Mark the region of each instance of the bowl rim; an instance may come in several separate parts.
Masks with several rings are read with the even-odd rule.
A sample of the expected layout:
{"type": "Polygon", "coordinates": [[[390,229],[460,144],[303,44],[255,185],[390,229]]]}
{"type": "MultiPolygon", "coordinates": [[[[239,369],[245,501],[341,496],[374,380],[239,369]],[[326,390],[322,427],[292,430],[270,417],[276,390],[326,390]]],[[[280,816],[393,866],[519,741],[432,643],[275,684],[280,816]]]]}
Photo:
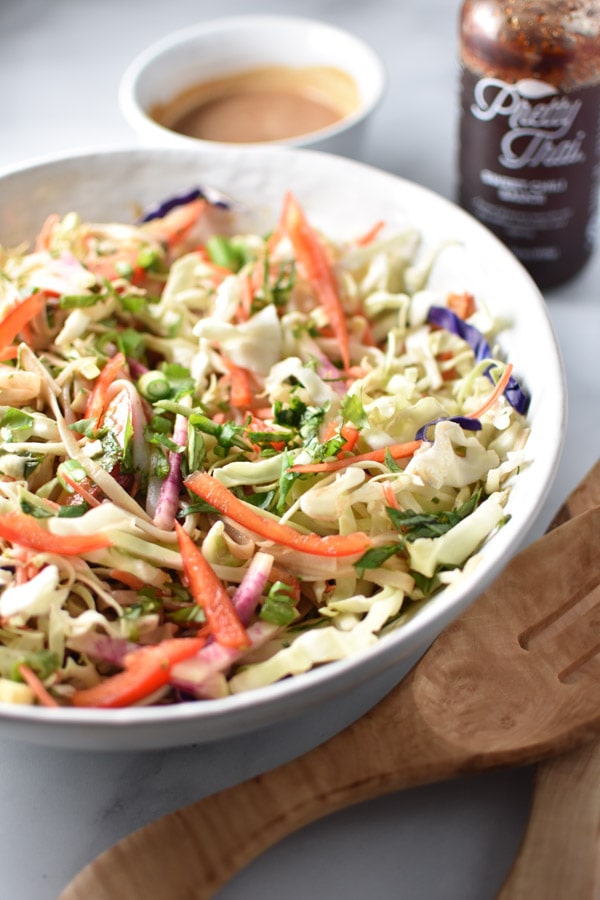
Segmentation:
{"type": "Polygon", "coordinates": [[[221,17],[192,24],[176,30],[156,40],[140,51],[127,65],[120,79],[117,94],[119,107],[123,116],[136,133],[150,134],[174,145],[194,147],[251,147],[283,146],[308,148],[347,132],[367,118],[383,100],[387,84],[387,76],[383,62],[372,46],[352,32],[325,21],[301,16],[273,14],[241,14],[235,16],[221,17]],[[267,31],[275,26],[306,29],[317,29],[352,45],[355,52],[359,52],[369,69],[372,85],[369,95],[363,96],[357,109],[328,126],[294,137],[269,141],[247,142],[212,141],[181,134],[157,122],[144,107],[139,98],[140,84],[149,68],[175,48],[215,34],[226,34],[254,24],[267,31]]]}
{"type": "MultiPolygon", "coordinates": [[[[200,730],[204,724],[210,734],[197,733],[188,743],[205,743],[257,730],[273,721],[273,716],[299,696],[304,698],[304,710],[346,693],[372,677],[399,665],[404,658],[398,651],[405,644],[410,653],[423,652],[436,636],[486,589],[518,549],[533,521],[532,516],[549,493],[560,462],[566,434],[567,401],[565,372],[558,343],[541,293],[525,269],[504,244],[468,213],[446,198],[427,187],[362,162],[311,149],[264,146],[248,151],[242,147],[230,146],[226,156],[250,163],[264,155],[270,162],[279,159],[323,160],[328,165],[337,165],[358,174],[362,171],[397,183],[414,194],[431,199],[442,207],[463,219],[495,248],[496,255],[519,273],[538,308],[545,335],[557,363],[552,388],[555,405],[553,450],[538,463],[546,473],[533,494],[529,515],[508,538],[504,529],[497,533],[495,545],[503,548],[503,560],[490,563],[484,578],[478,578],[476,593],[470,584],[453,591],[445,590],[428,601],[413,618],[378,641],[369,651],[328,663],[297,676],[249,691],[215,700],[162,706],[144,706],[110,710],[30,707],[0,703],[0,723],[40,726],[49,732],[58,726],[65,732],[64,745],[82,728],[114,734],[140,726],[168,727],[195,722],[200,730]],[[233,719],[238,724],[232,731],[228,724],[233,719]]],[[[168,158],[168,166],[178,157],[195,161],[200,166],[211,157],[222,158],[216,146],[213,153],[174,147],[101,147],[42,156],[0,169],[0,195],[4,179],[44,170],[76,163],[148,157],[168,158]]],[[[36,742],[44,743],[44,735],[40,734],[36,742]]],[[[152,740],[147,747],[157,746],[152,740]]]]}

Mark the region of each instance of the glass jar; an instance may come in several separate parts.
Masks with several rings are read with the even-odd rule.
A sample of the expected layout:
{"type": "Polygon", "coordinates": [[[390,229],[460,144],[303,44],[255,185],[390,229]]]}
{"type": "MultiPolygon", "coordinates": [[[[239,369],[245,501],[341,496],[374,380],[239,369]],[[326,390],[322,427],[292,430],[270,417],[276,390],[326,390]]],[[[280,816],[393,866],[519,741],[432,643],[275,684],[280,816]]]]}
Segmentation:
{"type": "Polygon", "coordinates": [[[542,289],[555,286],[574,276],[587,261],[593,248],[600,175],[600,0],[464,0],[460,16],[461,98],[459,169],[459,203],[502,239],[525,266],[542,289]]]}

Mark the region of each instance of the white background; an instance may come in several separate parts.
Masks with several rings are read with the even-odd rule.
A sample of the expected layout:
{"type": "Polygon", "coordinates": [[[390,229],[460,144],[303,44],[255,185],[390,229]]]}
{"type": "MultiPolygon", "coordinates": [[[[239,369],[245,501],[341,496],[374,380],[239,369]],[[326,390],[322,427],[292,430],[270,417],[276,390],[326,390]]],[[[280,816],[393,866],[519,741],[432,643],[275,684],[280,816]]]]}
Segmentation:
{"type": "MultiPolygon", "coordinates": [[[[97,0],[2,0],[0,7],[0,167],[65,149],[134,144],[134,138],[117,107],[117,84],[126,64],[147,44],[180,27],[215,16],[251,12],[305,15],[343,26],[365,38],[383,58],[388,77],[387,93],[373,120],[362,159],[454,198],[458,105],[457,0],[355,0],[286,0],[252,4],[222,0],[218,5],[201,0],[97,0]]],[[[399,793],[328,818],[285,841],[251,866],[219,895],[222,900],[265,898],[351,900],[398,898],[405,900],[492,900],[509,868],[524,829],[530,801],[532,769],[492,773],[399,793]]],[[[15,900],[52,900],[80,867],[124,835],[160,815],[292,756],[298,749],[288,745],[285,734],[253,739],[227,751],[195,747],[162,752],[107,754],[49,750],[7,740],[0,733],[0,897],[15,900]]],[[[545,295],[566,366],[570,408],[566,446],[556,482],[530,536],[540,535],[561,501],[595,462],[600,444],[598,349],[600,345],[600,253],[568,286],[545,295]]],[[[318,741],[321,724],[317,718],[306,744],[318,741]]]]}

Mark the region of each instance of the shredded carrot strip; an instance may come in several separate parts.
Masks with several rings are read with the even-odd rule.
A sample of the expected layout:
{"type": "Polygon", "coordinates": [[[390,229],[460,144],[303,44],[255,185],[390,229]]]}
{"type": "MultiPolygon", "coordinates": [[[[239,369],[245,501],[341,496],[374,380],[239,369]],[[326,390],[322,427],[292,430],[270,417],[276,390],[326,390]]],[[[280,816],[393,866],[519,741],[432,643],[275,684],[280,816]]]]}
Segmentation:
{"type": "Polygon", "coordinates": [[[392,486],[389,482],[385,482],[382,486],[384,497],[386,502],[388,506],[398,510],[401,508],[392,486]]]}
{"type": "Polygon", "coordinates": [[[496,401],[504,392],[511,376],[513,367],[512,364],[508,364],[506,367],[502,376],[497,383],[494,389],[482,406],[474,412],[469,414],[469,418],[479,418],[489,409],[493,406],[496,401]]]}
{"type": "Polygon", "coordinates": [[[282,226],[292,244],[296,258],[302,265],[313,288],[316,297],[326,314],[339,346],[341,358],[345,369],[350,367],[350,359],[349,338],[345,313],[343,308],[336,277],[330,264],[324,247],[319,236],[307,220],[303,210],[294,196],[289,191],[285,198],[282,216],[282,226]]]}
{"type": "Polygon", "coordinates": [[[6,361],[13,360],[17,358],[19,349],[18,346],[10,346],[0,351],[0,361],[6,361]]]}
{"type": "Polygon", "coordinates": [[[82,485],[63,472],[61,474],[61,479],[65,482],[81,497],[91,506],[100,506],[100,501],[95,497],[82,485]]]}
{"type": "Polygon", "coordinates": [[[474,314],[476,308],[474,296],[467,292],[459,294],[451,293],[447,296],[446,306],[459,317],[464,320],[474,314]]]}
{"type": "Polygon", "coordinates": [[[373,242],[385,226],[385,221],[379,220],[364,234],[356,239],[355,242],[358,246],[364,246],[373,242]]]}
{"type": "Polygon", "coordinates": [[[369,452],[337,460],[311,464],[301,464],[290,467],[290,471],[298,473],[332,472],[346,467],[358,462],[384,462],[387,454],[391,455],[395,459],[410,458],[422,443],[421,439],[400,444],[395,444],[369,452]]]}
{"type": "Polygon", "coordinates": [[[58,702],[51,696],[42,682],[34,671],[23,662],[17,666],[20,675],[33,692],[36,698],[41,705],[48,707],[59,707],[58,702]]]}

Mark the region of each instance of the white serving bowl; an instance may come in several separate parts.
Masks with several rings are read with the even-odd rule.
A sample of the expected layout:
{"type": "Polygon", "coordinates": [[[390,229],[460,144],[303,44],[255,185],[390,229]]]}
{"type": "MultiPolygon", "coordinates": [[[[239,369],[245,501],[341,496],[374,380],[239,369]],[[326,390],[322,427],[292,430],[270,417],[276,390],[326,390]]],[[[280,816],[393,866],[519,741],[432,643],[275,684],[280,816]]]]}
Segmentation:
{"type": "Polygon", "coordinates": [[[303,715],[348,703],[350,721],[401,679],[439,633],[477,598],[520,547],[552,483],[563,445],[566,400],[563,369],[543,298],[525,270],[499,241],[465,212],[425,188],[350,160],[312,151],[276,148],[193,151],[155,148],[96,152],[52,159],[0,173],[0,243],[10,246],[33,237],[49,213],[75,211],[96,221],[131,221],[138,210],[199,185],[211,185],[235,199],[243,223],[263,231],[274,225],[285,192],[291,188],[306,210],[311,222],[335,238],[354,237],[382,218],[391,226],[411,223],[422,232],[426,249],[448,239],[457,242],[454,248],[444,252],[436,278],[451,289],[470,290],[507,324],[500,336],[501,348],[514,365],[515,374],[531,394],[529,455],[533,462],[518,475],[506,509],[511,519],[482,548],[480,563],[470,575],[432,597],[406,625],[381,639],[370,651],[258,690],[216,700],[169,706],[110,710],[0,706],[0,734],[48,745],[97,750],[151,748],[221,741],[271,727],[294,726],[303,715]],[[374,691],[364,700],[370,684],[374,691]]]}
{"type": "Polygon", "coordinates": [[[179,147],[215,146],[215,142],[186,136],[158,123],[150,114],[157,105],[167,104],[184,91],[197,84],[262,67],[281,66],[296,68],[328,66],[347,74],[355,83],[359,97],[356,109],[334,124],[300,136],[279,141],[264,142],[308,147],[350,156],[357,156],[367,121],[382,97],[385,81],[383,66],[375,52],[357,36],[323,22],[296,17],[269,15],[249,15],[223,18],[192,25],[167,36],[140,53],[126,69],[119,87],[119,100],[122,113],[144,144],[179,147]]]}

